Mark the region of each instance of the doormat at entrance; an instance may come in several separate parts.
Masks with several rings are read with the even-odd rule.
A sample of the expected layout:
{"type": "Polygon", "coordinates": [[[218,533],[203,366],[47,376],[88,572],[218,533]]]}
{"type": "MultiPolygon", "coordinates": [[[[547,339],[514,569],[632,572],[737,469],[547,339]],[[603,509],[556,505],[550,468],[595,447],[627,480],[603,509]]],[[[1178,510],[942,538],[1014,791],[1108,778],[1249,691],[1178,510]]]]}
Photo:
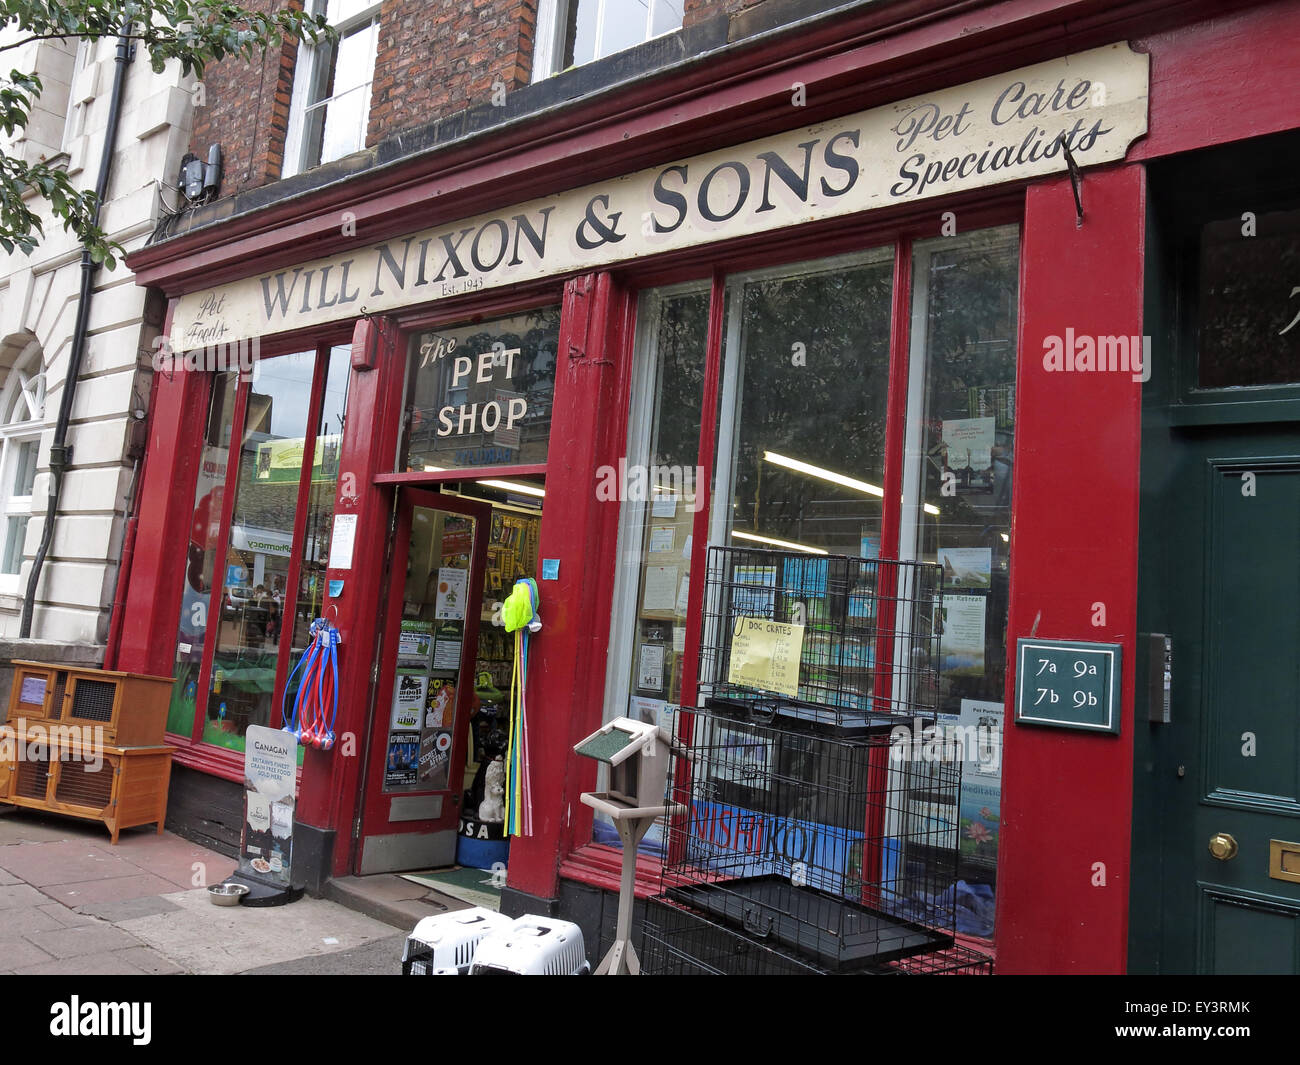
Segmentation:
{"type": "Polygon", "coordinates": [[[493,885],[494,874],[490,871],[466,867],[453,868],[401,875],[409,881],[429,887],[473,905],[480,906],[496,911],[500,910],[501,888],[493,885]]]}

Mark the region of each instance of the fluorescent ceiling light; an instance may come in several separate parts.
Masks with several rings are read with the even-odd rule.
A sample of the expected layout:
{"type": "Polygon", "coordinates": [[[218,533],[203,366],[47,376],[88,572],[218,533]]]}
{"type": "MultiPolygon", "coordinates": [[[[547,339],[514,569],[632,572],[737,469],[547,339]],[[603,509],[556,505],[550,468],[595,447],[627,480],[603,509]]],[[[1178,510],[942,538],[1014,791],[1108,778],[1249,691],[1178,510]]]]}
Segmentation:
{"type": "Polygon", "coordinates": [[[810,546],[788,541],[747,533],[742,531],[732,530],[731,535],[735,538],[762,543],[818,555],[829,555],[828,551],[810,546]]]}
{"type": "Polygon", "coordinates": [[[516,492],[539,497],[545,497],[545,490],[533,485],[501,480],[479,480],[475,482],[482,485],[500,489],[511,492],[516,492]]]}
{"type": "MultiPolygon", "coordinates": [[[[511,492],[515,492],[535,496],[541,498],[545,496],[545,490],[535,486],[516,482],[489,479],[485,480],[475,480],[477,484],[492,487],[511,492]]],[[[452,472],[445,468],[426,464],[423,468],[424,472],[452,472]]]]}
{"type": "Polygon", "coordinates": [[[878,497],[883,497],[883,488],[819,467],[769,451],[764,451],[764,459],[780,466],[878,497]]]}
{"type": "MultiPolygon", "coordinates": [[[[774,464],[871,495],[882,498],[884,493],[881,487],[770,451],[764,451],[764,459],[774,464]]],[[[938,508],[927,503],[923,505],[926,513],[938,516],[940,512],[938,508]]]]}

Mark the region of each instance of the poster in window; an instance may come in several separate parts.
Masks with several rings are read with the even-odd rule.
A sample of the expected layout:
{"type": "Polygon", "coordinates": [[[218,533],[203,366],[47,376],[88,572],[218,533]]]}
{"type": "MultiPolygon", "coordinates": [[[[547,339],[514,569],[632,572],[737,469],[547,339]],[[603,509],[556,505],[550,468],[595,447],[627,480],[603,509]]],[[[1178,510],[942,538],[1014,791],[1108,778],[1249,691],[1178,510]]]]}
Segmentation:
{"type": "Polygon", "coordinates": [[[679,567],[674,566],[646,566],[644,573],[644,586],[642,607],[644,612],[659,611],[671,612],[675,606],[678,587],[679,567]]]}
{"type": "Polygon", "coordinates": [[[390,726],[392,730],[413,730],[419,728],[425,704],[428,679],[424,674],[411,672],[399,672],[395,677],[390,726]]]}
{"type": "Polygon", "coordinates": [[[671,731],[673,713],[676,707],[664,700],[637,696],[631,696],[629,700],[629,717],[665,728],[671,731]]]}
{"type": "Polygon", "coordinates": [[[472,545],[473,528],[471,519],[449,516],[446,520],[441,541],[441,555],[444,563],[462,562],[467,564],[472,545]]]}
{"type": "Polygon", "coordinates": [[[947,457],[947,468],[954,471],[969,470],[976,473],[988,470],[992,465],[992,450],[995,443],[996,421],[994,417],[944,420],[942,424],[942,438],[947,457]]]}
{"type": "Polygon", "coordinates": [[[454,720],[456,697],[455,680],[435,677],[429,680],[425,706],[424,729],[442,728],[450,729],[454,720]]]}
{"type": "Polygon", "coordinates": [[[648,551],[652,554],[660,554],[672,551],[675,537],[675,527],[671,525],[651,525],[648,551]]]}
{"type": "Polygon", "coordinates": [[[676,516],[677,499],[675,495],[660,493],[656,492],[653,496],[651,506],[651,513],[653,517],[672,518],[676,516]]]}
{"type": "Polygon", "coordinates": [[[957,818],[959,854],[964,858],[991,866],[996,865],[1000,828],[1001,763],[1004,703],[961,699],[959,715],[939,714],[939,720],[944,732],[957,738],[963,761],[961,791],[957,818]]]}
{"type": "Polygon", "coordinates": [[[458,670],[460,662],[463,625],[458,622],[443,622],[438,625],[435,634],[432,668],[436,670],[458,670]]]}
{"type": "Polygon", "coordinates": [[[991,582],[992,552],[990,548],[937,548],[937,563],[943,567],[943,589],[961,589],[988,590],[991,582]]]}
{"type": "Polygon", "coordinates": [[[438,579],[435,606],[435,619],[440,620],[461,620],[465,619],[468,578],[468,570],[454,567],[443,567],[438,570],[438,579]]]}
{"type": "Polygon", "coordinates": [[[418,782],[421,789],[438,790],[448,787],[452,735],[450,731],[439,729],[426,729],[418,739],[419,756],[418,782]]]}
{"type": "Polygon", "coordinates": [[[947,674],[983,677],[985,670],[986,606],[988,600],[982,595],[949,594],[944,596],[942,603],[941,620],[942,671],[947,674]]]}
{"type": "Polygon", "coordinates": [[[394,731],[389,734],[384,784],[386,789],[409,787],[416,783],[421,737],[419,732],[394,731]]]}
{"type": "Polygon", "coordinates": [[[643,644],[640,649],[637,686],[642,689],[657,691],[663,691],[664,661],[664,646],[660,644],[643,644]]]}
{"type": "Polygon", "coordinates": [[[399,635],[398,652],[399,664],[427,668],[429,661],[433,627],[431,623],[407,619],[402,621],[399,635]]]}

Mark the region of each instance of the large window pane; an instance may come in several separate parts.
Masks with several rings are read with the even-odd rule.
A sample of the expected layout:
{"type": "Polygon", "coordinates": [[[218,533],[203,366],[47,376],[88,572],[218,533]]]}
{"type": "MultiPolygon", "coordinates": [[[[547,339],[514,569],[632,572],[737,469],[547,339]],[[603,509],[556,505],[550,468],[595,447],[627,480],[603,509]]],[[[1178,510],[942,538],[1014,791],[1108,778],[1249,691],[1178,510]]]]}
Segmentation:
{"type": "Polygon", "coordinates": [[[339,158],[364,146],[378,36],[378,20],[373,18],[340,29],[340,19],[354,17],[360,11],[359,6],[330,4],[331,24],[341,33],[336,43],[324,42],[303,51],[302,68],[309,72],[309,81],[303,101],[303,167],[310,167],[339,158]],[[336,13],[334,8],[348,7],[349,11],[336,13]]]}
{"type": "Polygon", "coordinates": [[[222,585],[217,646],[213,660],[203,740],[240,750],[248,724],[270,725],[279,645],[274,590],[287,588],[315,360],[314,351],[257,361],[248,395],[242,444],[238,456],[238,481],[227,545],[224,573],[216,575],[222,585]]]}
{"type": "Polygon", "coordinates": [[[16,442],[15,474],[10,497],[30,497],[34,485],[39,447],[39,440],[16,442]]]}
{"type": "MultiPolygon", "coordinates": [[[[621,501],[619,564],[616,580],[605,720],[623,716],[671,727],[672,712],[680,701],[685,642],[693,519],[703,501],[698,455],[709,306],[709,285],[646,292],[640,300],[633,397],[626,461],[620,469],[606,468],[597,482],[597,497],[608,502],[621,501]]],[[[597,842],[622,846],[613,824],[598,818],[592,835],[597,842]]],[[[640,847],[655,851],[663,842],[658,825],[647,834],[640,847]]]]}
{"type": "Polygon", "coordinates": [[[1015,410],[1018,232],[1013,226],[956,238],[918,243],[914,249],[911,408],[921,416],[909,418],[902,548],[905,556],[942,564],[944,589],[939,704],[942,726],[973,728],[979,740],[965,745],[961,797],[952,796],[960,841],[956,893],[959,932],[992,937],[1000,818],[1001,743],[1007,656],[1006,640],[1015,410]]]}
{"type": "Polygon", "coordinates": [[[557,8],[564,27],[559,69],[587,63],[636,46],[654,37],[680,28],[683,20],[683,0],[561,0],[557,0],[557,8]]]}
{"type": "Polygon", "coordinates": [[[601,21],[599,55],[607,56],[639,44],[647,39],[647,6],[653,0],[603,0],[603,17],[601,21]]]}
{"type": "Polygon", "coordinates": [[[491,466],[543,464],[547,456],[560,312],[558,305],[480,323],[449,327],[423,333],[412,337],[408,378],[407,425],[403,468],[416,472],[491,466]]]}
{"type": "Polygon", "coordinates": [[[16,575],[20,573],[27,527],[30,520],[30,516],[9,516],[6,520],[5,544],[3,564],[0,568],[0,574],[16,575]]]}
{"type": "MultiPolygon", "coordinates": [[[[306,496],[299,505],[306,510],[305,530],[297,552],[299,563],[296,598],[289,596],[287,587],[274,580],[270,592],[272,616],[270,639],[277,643],[286,624],[281,618],[292,617],[291,667],[296,664],[308,646],[310,622],[321,615],[326,591],[325,573],[328,560],[350,370],[350,346],[344,345],[330,349],[324,388],[324,396],[315,436],[312,473],[306,496]]],[[[289,689],[287,701],[291,707],[300,683],[301,673],[289,689]]]]}
{"type": "Polygon", "coordinates": [[[223,498],[238,378],[235,372],[217,374],[214,378],[200,456],[200,465],[195,488],[193,517],[185,562],[185,582],[177,631],[173,689],[166,730],[188,738],[192,734],[213,579],[213,572],[220,534],[223,498]]]}
{"type": "Polygon", "coordinates": [[[882,510],[893,253],[883,250],[860,257],[812,265],[730,282],[727,345],[712,543],[849,555],[878,554],[882,510]]]}

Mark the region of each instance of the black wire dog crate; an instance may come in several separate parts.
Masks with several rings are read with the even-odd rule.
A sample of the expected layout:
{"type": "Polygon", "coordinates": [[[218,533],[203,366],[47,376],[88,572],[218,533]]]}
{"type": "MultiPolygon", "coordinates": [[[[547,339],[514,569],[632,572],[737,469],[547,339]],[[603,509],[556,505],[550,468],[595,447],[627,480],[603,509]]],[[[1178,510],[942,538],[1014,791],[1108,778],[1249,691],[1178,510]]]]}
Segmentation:
{"type": "Polygon", "coordinates": [[[961,764],[957,757],[915,758],[885,730],[845,733],[797,718],[759,724],[726,707],[681,708],[675,731],[690,757],[676,759],[672,795],[688,812],[669,821],[663,868],[668,900],[821,971],[850,971],[952,946],[955,921],[956,818],[961,764]]]}
{"type": "Polygon", "coordinates": [[[942,600],[942,567],[929,563],[713,546],[708,549],[698,671],[699,702],[715,707],[730,706],[758,719],[792,718],[842,729],[871,730],[889,726],[899,718],[934,716],[938,694],[939,635],[942,600]]]}
{"type": "Polygon", "coordinates": [[[678,905],[661,895],[647,901],[642,958],[643,972],[654,975],[992,975],[992,958],[959,944],[933,952],[900,958],[889,962],[847,970],[829,970],[806,959],[784,952],[678,905]]]}

